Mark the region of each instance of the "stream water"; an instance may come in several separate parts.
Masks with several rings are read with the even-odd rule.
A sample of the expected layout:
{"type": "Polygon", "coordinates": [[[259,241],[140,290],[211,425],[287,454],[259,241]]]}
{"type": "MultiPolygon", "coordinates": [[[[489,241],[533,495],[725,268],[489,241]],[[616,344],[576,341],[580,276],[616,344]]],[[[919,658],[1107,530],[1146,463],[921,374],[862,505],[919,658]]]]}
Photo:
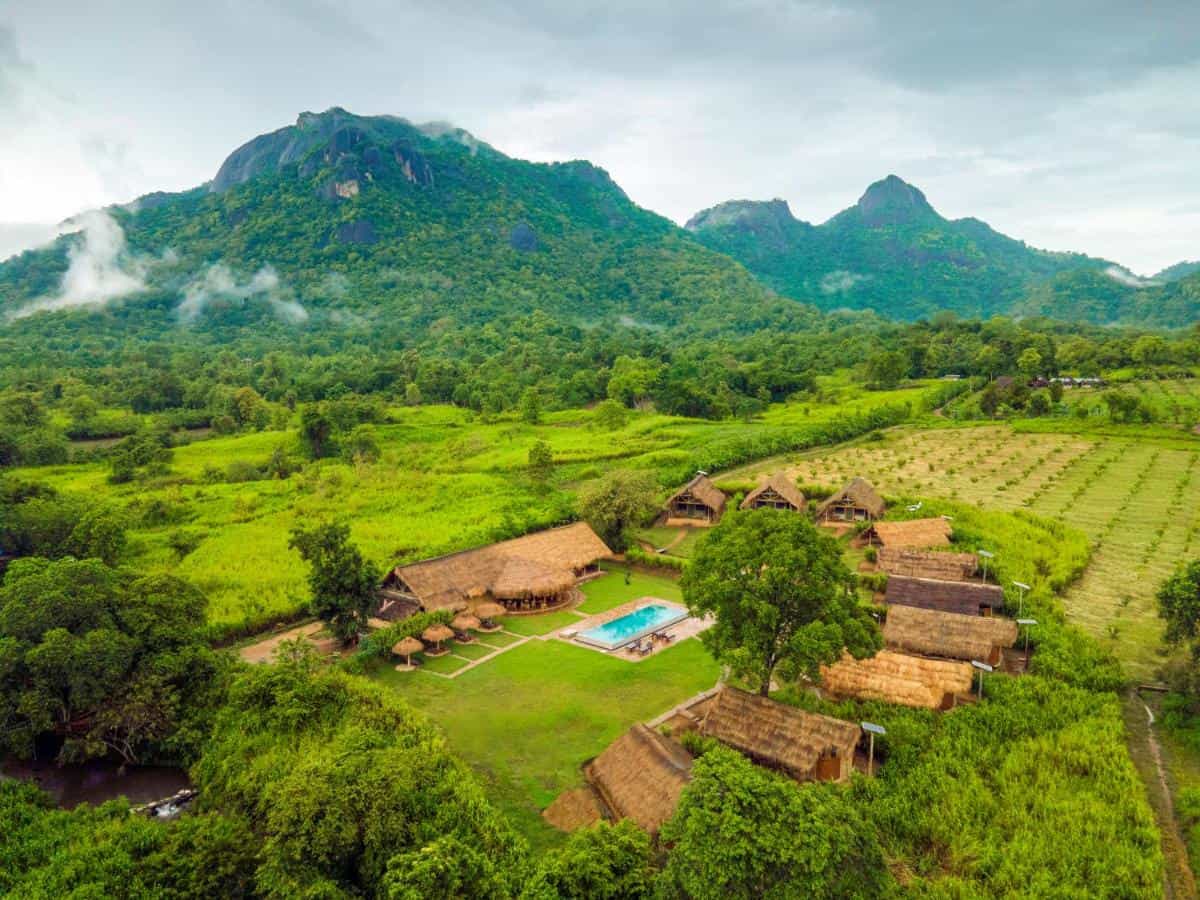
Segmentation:
{"type": "Polygon", "coordinates": [[[118,764],[109,761],[93,760],[82,764],[59,766],[52,762],[9,759],[0,764],[0,775],[31,781],[52,795],[60,808],[71,809],[82,803],[98,804],[125,795],[133,805],[154,801],[170,796],[191,786],[185,771],[179,768],[158,766],[128,767],[124,773],[120,773],[118,764]]]}

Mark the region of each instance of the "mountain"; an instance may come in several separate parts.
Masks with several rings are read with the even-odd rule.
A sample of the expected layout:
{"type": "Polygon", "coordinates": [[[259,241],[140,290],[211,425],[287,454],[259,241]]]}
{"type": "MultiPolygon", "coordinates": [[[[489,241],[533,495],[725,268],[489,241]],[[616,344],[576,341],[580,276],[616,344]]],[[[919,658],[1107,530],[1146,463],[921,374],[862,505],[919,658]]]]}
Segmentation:
{"type": "Polygon", "coordinates": [[[949,220],[938,214],[918,188],[893,175],[870,185],[856,204],[818,226],[794,218],[785,201],[731,201],[698,213],[685,226],[706,246],[734,257],[779,293],[825,308],[871,309],[895,319],[912,320],[946,309],[967,317],[986,317],[996,314],[1043,315],[1098,323],[1127,322],[1173,326],[1194,322],[1200,308],[1183,303],[1156,310],[1148,300],[1156,288],[1150,283],[1139,286],[1136,279],[1111,262],[1082,255],[1041,251],[1000,233],[976,218],[949,220]]]}
{"type": "Polygon", "coordinates": [[[649,330],[676,327],[698,331],[742,332],[816,316],[816,312],[774,295],[734,261],[701,245],[672,222],[634,204],[604,170],[584,161],[538,164],[510,158],[464,131],[444,124],[420,125],[390,116],[363,117],[338,109],[300,115],[295,124],[255,138],[232,152],[210,182],[177,194],[157,193],[79,220],[82,231],[0,264],[0,314],[12,319],[0,335],[40,332],[84,340],[90,333],[228,340],[250,331],[287,341],[295,333],[367,332],[400,346],[450,330],[539,313],[579,328],[618,323],[649,330]]]}
{"type": "Polygon", "coordinates": [[[1162,270],[1154,276],[1154,280],[1164,282],[1170,282],[1177,281],[1187,276],[1200,271],[1200,261],[1183,261],[1162,270]]]}

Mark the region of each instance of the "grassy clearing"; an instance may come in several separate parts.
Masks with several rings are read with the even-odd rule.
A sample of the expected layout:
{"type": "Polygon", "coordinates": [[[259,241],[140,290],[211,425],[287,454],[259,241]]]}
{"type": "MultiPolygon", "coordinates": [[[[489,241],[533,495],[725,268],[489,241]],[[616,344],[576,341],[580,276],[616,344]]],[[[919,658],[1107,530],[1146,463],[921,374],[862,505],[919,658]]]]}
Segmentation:
{"type": "Polygon", "coordinates": [[[553,612],[537,615],[515,616],[507,616],[496,620],[502,624],[505,630],[519,635],[530,636],[546,635],[556,630],[578,624],[581,620],[580,616],[570,610],[560,610],[553,612]]]}
{"type": "Polygon", "coordinates": [[[608,574],[583,585],[581,589],[587,599],[578,607],[578,611],[590,615],[600,613],[633,599],[644,596],[649,596],[682,603],[682,595],[676,582],[666,578],[634,572],[626,573],[621,570],[613,570],[608,574]]]}
{"type": "Polygon", "coordinates": [[[581,765],[637,721],[646,720],[714,684],[720,671],[698,641],[692,638],[636,664],[558,641],[530,641],[450,681],[424,672],[398,673],[389,666],[378,665],[370,676],[395,689],[438,722],[455,752],[476,768],[493,800],[537,850],[560,843],[563,836],[544,823],[539,813],[560,791],[582,784],[581,765]]]}

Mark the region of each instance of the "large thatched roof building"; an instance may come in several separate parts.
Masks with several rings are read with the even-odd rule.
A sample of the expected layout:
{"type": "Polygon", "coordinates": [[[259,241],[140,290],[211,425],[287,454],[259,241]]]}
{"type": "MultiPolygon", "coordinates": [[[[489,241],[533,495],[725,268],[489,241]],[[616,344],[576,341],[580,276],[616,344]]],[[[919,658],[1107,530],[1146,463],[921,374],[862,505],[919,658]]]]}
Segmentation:
{"type": "Polygon", "coordinates": [[[806,504],[804,495],[791,480],[781,473],[776,473],[767,478],[757,487],[746,495],[739,507],[743,510],[769,508],[799,512],[804,511],[806,504]]]}
{"type": "Polygon", "coordinates": [[[682,520],[686,522],[714,524],[719,521],[724,511],[727,499],[724,493],[716,487],[706,474],[699,472],[685,485],[667,500],[665,513],[668,520],[682,520]]]}
{"type": "Polygon", "coordinates": [[[979,559],[976,554],[883,547],[877,551],[877,565],[879,570],[890,575],[938,579],[948,581],[965,581],[971,579],[979,569],[979,559]]]}
{"type": "Polygon", "coordinates": [[[821,667],[821,684],[824,689],[837,697],[861,700],[875,700],[918,708],[947,709],[955,705],[957,697],[969,695],[972,682],[972,668],[967,662],[927,659],[885,650],[872,657],[858,661],[847,653],[839,663],[821,667]]]}
{"type": "Polygon", "coordinates": [[[889,574],[885,598],[888,605],[905,605],[975,616],[989,616],[1003,612],[1005,600],[1002,588],[998,585],[963,581],[949,581],[889,574]]]}
{"type": "Polygon", "coordinates": [[[917,607],[897,605],[889,607],[883,633],[886,645],[892,649],[923,655],[969,661],[978,660],[994,665],[1001,661],[1003,649],[1013,646],[1017,637],[1017,625],[1011,620],[998,617],[980,617],[925,609],[917,607]]]}
{"type": "Polygon", "coordinates": [[[886,509],[886,504],[870,483],[860,477],[855,477],[847,485],[824,501],[817,509],[817,520],[824,522],[848,522],[873,521],[883,515],[886,509]]]}
{"type": "Polygon", "coordinates": [[[812,713],[760,696],[725,686],[710,702],[700,726],[700,733],[718,740],[743,753],[757,763],[780,770],[798,780],[842,780],[851,774],[855,748],[861,736],[861,729],[856,724],[812,713]]]}
{"type": "Polygon", "coordinates": [[[497,601],[509,609],[541,608],[561,603],[574,588],[579,576],[592,569],[597,561],[613,554],[587,523],[579,522],[494,544],[394,568],[385,581],[383,595],[394,595],[397,600],[416,604],[425,611],[444,609],[459,610],[486,602],[497,601]]]}
{"type": "Polygon", "coordinates": [[[901,521],[876,521],[868,531],[866,536],[869,541],[885,548],[924,548],[946,546],[950,544],[952,530],[949,521],[940,517],[934,517],[901,521]]]}
{"type": "Polygon", "coordinates": [[[681,745],[639,722],[583,767],[585,776],[601,801],[609,818],[614,821],[628,818],[653,835],[674,814],[680,795],[690,779],[692,758],[681,745]]]}

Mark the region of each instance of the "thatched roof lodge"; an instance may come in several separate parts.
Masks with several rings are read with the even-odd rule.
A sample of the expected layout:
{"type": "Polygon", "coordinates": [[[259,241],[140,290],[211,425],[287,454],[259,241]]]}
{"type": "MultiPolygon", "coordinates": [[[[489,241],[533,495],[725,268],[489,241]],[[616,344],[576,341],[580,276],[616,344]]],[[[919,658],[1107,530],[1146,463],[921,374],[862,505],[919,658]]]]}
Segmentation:
{"type": "Polygon", "coordinates": [[[847,653],[839,663],[821,667],[821,684],[826,691],[840,698],[879,701],[918,708],[947,709],[955,705],[957,696],[969,696],[972,683],[972,667],[966,662],[926,659],[883,649],[873,657],[857,660],[847,653]]]}
{"type": "Polygon", "coordinates": [[[725,507],[727,498],[703,472],[698,472],[689,482],[667,500],[665,510],[667,520],[683,520],[688,523],[699,523],[714,524],[720,520],[725,507]]]}
{"type": "Polygon", "coordinates": [[[979,557],[973,553],[943,552],[902,548],[883,547],[877,551],[877,565],[879,570],[890,575],[937,579],[947,581],[965,581],[973,578],[979,568],[979,557]]]}
{"type": "Polygon", "coordinates": [[[886,504],[870,483],[860,477],[855,477],[848,484],[825,500],[817,509],[817,520],[821,522],[848,522],[873,521],[881,517],[886,509],[886,504]]]}
{"type": "Polygon", "coordinates": [[[1004,611],[1005,600],[1002,588],[998,585],[973,582],[950,581],[894,575],[889,575],[885,598],[888,605],[903,605],[973,616],[989,616],[1004,611]]]}
{"type": "Polygon", "coordinates": [[[884,548],[911,548],[915,549],[946,546],[950,544],[952,530],[949,522],[940,516],[902,521],[876,521],[866,534],[868,540],[884,548]]]}
{"type": "Polygon", "coordinates": [[[758,764],[779,770],[800,781],[814,780],[833,781],[845,779],[851,773],[855,748],[861,736],[861,728],[856,724],[812,713],[760,696],[725,686],[710,702],[700,726],[700,733],[718,740],[741,752],[758,764]]]}
{"type": "Polygon", "coordinates": [[[743,510],[769,508],[800,512],[804,511],[806,504],[804,495],[791,480],[781,473],[775,473],[765,480],[757,487],[746,495],[739,507],[743,510]]]}
{"type": "Polygon", "coordinates": [[[598,756],[584,766],[584,775],[601,800],[608,818],[614,821],[628,818],[653,835],[674,813],[683,789],[690,780],[692,758],[681,745],[640,722],[611,744],[598,756]]]}
{"type": "Polygon", "coordinates": [[[994,665],[1001,661],[1003,649],[1013,646],[1017,637],[1017,625],[1011,620],[998,617],[971,616],[925,609],[917,607],[897,605],[889,607],[883,631],[884,640],[888,648],[926,656],[940,657],[967,661],[978,660],[994,665]]]}
{"type": "Polygon", "coordinates": [[[598,560],[611,556],[612,552],[586,523],[579,522],[494,544],[394,568],[385,581],[383,594],[395,596],[426,611],[445,609],[458,611],[496,601],[509,610],[534,609],[558,605],[568,599],[580,576],[593,569],[598,560]]]}

